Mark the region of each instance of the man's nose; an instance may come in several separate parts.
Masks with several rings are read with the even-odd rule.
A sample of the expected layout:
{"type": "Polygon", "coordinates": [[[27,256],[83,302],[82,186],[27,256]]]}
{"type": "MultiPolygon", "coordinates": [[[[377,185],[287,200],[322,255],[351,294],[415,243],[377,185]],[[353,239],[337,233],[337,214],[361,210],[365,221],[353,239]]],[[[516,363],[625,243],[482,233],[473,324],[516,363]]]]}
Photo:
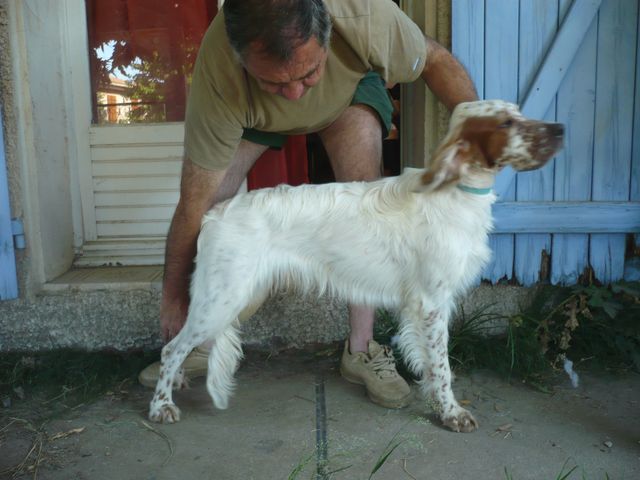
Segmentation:
{"type": "Polygon", "coordinates": [[[294,82],[283,87],[282,86],[281,93],[282,96],[289,100],[298,100],[304,95],[305,91],[305,87],[302,82],[294,82]]]}

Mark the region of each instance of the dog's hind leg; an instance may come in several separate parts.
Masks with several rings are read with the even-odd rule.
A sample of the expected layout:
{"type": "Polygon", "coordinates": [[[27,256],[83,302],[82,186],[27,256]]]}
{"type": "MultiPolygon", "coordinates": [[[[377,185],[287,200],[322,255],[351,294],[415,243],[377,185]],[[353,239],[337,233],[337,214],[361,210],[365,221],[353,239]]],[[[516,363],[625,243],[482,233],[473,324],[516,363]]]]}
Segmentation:
{"type": "Polygon", "coordinates": [[[153,421],[165,423],[173,423],[180,420],[180,411],[172,400],[172,385],[182,383],[182,373],[180,368],[187,355],[197,346],[202,344],[208,340],[214,340],[231,322],[238,313],[234,311],[229,312],[228,301],[223,301],[224,295],[218,295],[209,300],[202,292],[195,290],[191,300],[189,311],[185,325],[176,337],[162,349],[160,374],[155,393],[150,405],[149,419],[153,421]]]}
{"type": "Polygon", "coordinates": [[[227,409],[229,399],[235,387],[234,376],[237,366],[243,355],[240,336],[238,330],[239,324],[249,318],[257,311],[268,296],[268,288],[261,291],[256,291],[252,299],[233,322],[216,338],[211,348],[208,360],[207,388],[216,408],[227,409]]]}
{"type": "Polygon", "coordinates": [[[208,360],[207,389],[212,399],[215,406],[220,409],[226,409],[228,405],[228,401],[230,396],[233,392],[235,386],[234,377],[238,364],[242,357],[241,339],[238,331],[236,327],[236,321],[227,327],[215,340],[210,352],[208,360]]]}
{"type": "Polygon", "coordinates": [[[212,344],[208,359],[207,388],[215,406],[220,409],[227,409],[229,398],[234,388],[234,375],[242,355],[241,339],[237,329],[240,318],[246,319],[258,309],[269,291],[256,267],[258,260],[247,255],[238,254],[231,262],[211,262],[214,266],[209,274],[207,264],[197,272],[192,290],[193,297],[188,320],[198,325],[202,325],[208,327],[207,340],[211,340],[212,344]]]}
{"type": "Polygon", "coordinates": [[[460,406],[454,396],[451,385],[452,379],[448,356],[448,320],[447,315],[437,310],[430,311],[425,315],[420,308],[404,308],[401,317],[401,327],[399,341],[402,353],[411,371],[420,377],[419,384],[424,395],[433,398],[437,405],[441,419],[444,425],[457,432],[470,432],[477,429],[478,425],[472,414],[460,406]]]}
{"type": "Polygon", "coordinates": [[[160,372],[154,396],[150,403],[149,419],[156,422],[167,423],[174,423],[180,420],[180,411],[172,399],[172,388],[174,384],[178,385],[182,384],[181,366],[186,357],[192,350],[206,339],[204,332],[194,332],[188,322],[177,336],[162,349],[160,372]]]}

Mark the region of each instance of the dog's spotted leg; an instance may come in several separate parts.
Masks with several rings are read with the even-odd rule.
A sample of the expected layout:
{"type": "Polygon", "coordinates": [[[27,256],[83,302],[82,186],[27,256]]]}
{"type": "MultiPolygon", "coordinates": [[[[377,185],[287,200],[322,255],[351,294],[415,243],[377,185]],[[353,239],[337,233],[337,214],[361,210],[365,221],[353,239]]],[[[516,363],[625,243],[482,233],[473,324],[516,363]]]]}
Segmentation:
{"type": "Polygon", "coordinates": [[[190,329],[185,327],[177,336],[162,349],[160,373],[154,396],[150,402],[149,417],[151,421],[162,423],[174,423],[180,420],[180,410],[172,401],[172,388],[184,388],[186,384],[181,366],[184,360],[191,350],[204,341],[206,337],[197,335],[190,329]]]}
{"type": "Polygon", "coordinates": [[[427,336],[427,362],[425,373],[423,388],[429,392],[439,407],[440,417],[444,425],[456,432],[472,432],[478,428],[478,423],[470,412],[460,406],[454,396],[452,389],[452,377],[448,355],[448,321],[440,312],[432,312],[429,316],[427,322],[430,326],[427,336]]]}
{"type": "Polygon", "coordinates": [[[402,327],[400,333],[400,345],[405,359],[410,369],[420,377],[419,383],[422,391],[426,398],[431,399],[435,402],[435,407],[444,425],[454,431],[459,432],[470,432],[478,428],[478,423],[470,413],[459,405],[454,396],[451,385],[452,377],[448,357],[448,333],[447,318],[439,312],[433,311],[425,316],[418,317],[420,312],[414,308],[403,310],[402,327]]]}

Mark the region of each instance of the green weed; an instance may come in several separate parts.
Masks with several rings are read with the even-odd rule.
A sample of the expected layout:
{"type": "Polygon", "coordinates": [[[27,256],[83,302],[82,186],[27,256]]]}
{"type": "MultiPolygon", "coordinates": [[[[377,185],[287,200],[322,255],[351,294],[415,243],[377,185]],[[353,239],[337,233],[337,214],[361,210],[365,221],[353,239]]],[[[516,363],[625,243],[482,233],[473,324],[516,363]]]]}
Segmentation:
{"type": "Polygon", "coordinates": [[[83,352],[66,350],[29,355],[15,353],[0,355],[0,399],[17,402],[23,398],[35,394],[54,410],[56,406],[70,408],[89,401],[129,381],[134,382],[140,370],[159,357],[157,352],[147,353],[129,353],[83,352]]]}
{"type": "Polygon", "coordinates": [[[375,474],[385,463],[391,455],[398,447],[404,443],[404,440],[398,440],[397,438],[400,433],[404,427],[402,427],[390,440],[381,453],[376,462],[367,480],[371,480],[375,474]]]}
{"type": "MultiPolygon", "coordinates": [[[[571,459],[567,459],[562,466],[560,472],[556,476],[554,480],[567,480],[572,477],[574,472],[578,469],[578,464],[568,469],[568,465],[571,459]]],[[[514,476],[508,471],[507,466],[504,469],[505,478],[508,480],[516,480],[514,476]]],[[[581,477],[584,480],[587,478],[586,474],[583,469],[581,477]]],[[[609,473],[605,473],[604,479],[609,480],[610,478],[608,474],[609,473]]]]}
{"type": "Polygon", "coordinates": [[[288,476],[286,480],[296,480],[299,476],[311,462],[315,456],[315,451],[309,455],[303,458],[299,461],[297,465],[295,465],[293,469],[288,476]]]}
{"type": "MultiPolygon", "coordinates": [[[[457,320],[451,328],[449,352],[452,367],[459,370],[490,369],[508,378],[517,378],[542,391],[548,391],[549,380],[565,358],[571,358],[577,365],[585,362],[607,369],[640,371],[640,285],[625,282],[606,287],[593,285],[568,287],[540,287],[529,308],[509,317],[491,313],[492,304],[470,314],[460,308],[457,320]]],[[[398,331],[398,321],[390,312],[380,311],[374,335],[379,342],[388,343],[398,331]]],[[[411,377],[398,355],[397,359],[399,372],[407,377],[411,377]]]]}

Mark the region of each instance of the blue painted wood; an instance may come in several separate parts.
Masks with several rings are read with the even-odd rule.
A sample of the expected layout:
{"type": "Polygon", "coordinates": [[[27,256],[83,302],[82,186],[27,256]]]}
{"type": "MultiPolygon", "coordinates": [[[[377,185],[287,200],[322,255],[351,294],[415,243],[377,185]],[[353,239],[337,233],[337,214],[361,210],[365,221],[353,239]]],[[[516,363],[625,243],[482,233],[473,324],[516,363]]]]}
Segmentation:
{"type": "MultiPolygon", "coordinates": [[[[564,22],[561,26],[553,45],[542,65],[528,92],[522,92],[520,97],[521,111],[530,118],[542,118],[547,111],[551,102],[575,55],[585,34],[598,10],[601,0],[576,0],[572,4],[564,22]]],[[[500,196],[508,189],[515,177],[515,173],[510,167],[500,173],[496,180],[495,191],[500,196]]],[[[535,18],[524,19],[530,22],[536,22],[535,18]]],[[[535,4],[538,0],[524,3],[535,4]]],[[[506,3],[512,3],[507,0],[506,3]]]]}
{"type": "MultiPolygon", "coordinates": [[[[537,85],[558,84],[560,90],[556,108],[556,118],[567,125],[566,148],[556,160],[553,183],[553,198],[560,203],[557,208],[548,208],[538,202],[495,204],[499,232],[515,231],[540,232],[552,230],[552,283],[573,283],[591,261],[598,279],[607,282],[620,277],[624,263],[624,235],[613,235],[614,231],[636,232],[639,214],[637,209],[640,186],[640,147],[630,143],[640,141],[640,99],[633,100],[633,94],[639,95],[640,55],[638,0],[557,0],[561,27],[558,36],[575,39],[555,41],[534,81],[532,89],[521,104],[524,115],[543,119],[536,109],[545,111],[551,102],[533,101],[539,95],[555,95],[555,90],[538,89],[537,85]],[[594,200],[614,199],[624,203],[590,202],[592,189],[594,200]],[[594,17],[599,2],[602,8],[601,14],[594,17]],[[600,258],[600,266],[594,263],[596,257],[600,258]],[[634,202],[625,206],[633,196],[634,202]]],[[[484,26],[485,33],[483,74],[476,71],[473,75],[485,85],[479,92],[485,98],[508,98],[510,82],[505,75],[514,56],[511,49],[516,44],[520,49],[519,76],[515,80],[521,89],[517,97],[522,98],[531,74],[526,68],[532,56],[527,41],[536,46],[535,26],[527,23],[544,23],[545,14],[535,9],[555,7],[544,0],[534,2],[486,0],[484,26]],[[506,40],[517,20],[506,12],[519,9],[522,29],[514,40],[506,40]]],[[[499,176],[495,187],[502,200],[548,199],[549,177],[517,179],[518,197],[509,197],[513,184],[513,173],[499,176]]],[[[526,255],[539,249],[534,246],[517,243],[515,266],[510,267],[520,276],[530,275],[529,282],[539,264],[538,257],[527,263],[526,255]]],[[[513,255],[513,250],[502,248],[501,241],[510,236],[496,235],[490,241],[498,257],[484,276],[495,282],[502,277],[495,270],[506,272],[511,268],[505,263],[496,269],[496,265],[513,255]]],[[[460,16],[465,8],[475,8],[477,14],[483,2],[453,0],[460,16]]],[[[468,26],[471,18],[467,12],[466,19],[468,26]]],[[[470,61],[478,65],[478,57],[470,61]]],[[[475,38],[466,31],[467,38],[475,38]]]]}
{"type": "Polygon", "coordinates": [[[484,17],[485,5],[483,0],[452,0],[452,52],[461,62],[465,67],[473,80],[479,95],[483,99],[484,89],[484,17]]]}
{"type": "MultiPolygon", "coordinates": [[[[630,201],[640,201],[640,15],[638,15],[636,57],[636,76],[634,107],[634,125],[632,151],[632,160],[630,190],[630,201]]],[[[626,281],[640,280],[640,258],[626,260],[624,277],[626,281]]],[[[640,249],[640,235],[635,235],[634,238],[636,249],[640,249]]]]}
{"type": "MultiPolygon", "coordinates": [[[[584,37],[601,5],[602,0],[578,0],[573,2],[567,15],[557,34],[553,47],[549,52],[541,66],[529,90],[521,94],[522,109],[528,117],[539,118],[547,111],[563,79],[579,48],[584,37]]],[[[539,0],[524,3],[538,4],[539,0]]],[[[528,20],[532,22],[537,22],[535,17],[528,20]]]]}
{"type": "MultiPolygon", "coordinates": [[[[485,99],[497,98],[515,102],[518,94],[518,64],[519,2],[507,2],[500,0],[487,0],[485,14],[485,48],[486,52],[484,69],[485,77],[485,99]]],[[[514,236],[509,234],[497,234],[490,237],[490,246],[494,253],[492,260],[483,273],[482,277],[495,283],[505,278],[509,279],[513,278],[514,244],[514,236]]],[[[515,184],[500,195],[499,201],[515,201],[515,184]]]]}
{"type": "Polygon", "coordinates": [[[3,124],[3,118],[1,104],[0,106],[0,300],[5,300],[17,298],[18,294],[17,274],[16,269],[12,230],[11,227],[11,214],[10,209],[6,161],[4,149],[3,124]]]}
{"type": "Polygon", "coordinates": [[[635,64],[636,68],[635,79],[634,119],[633,126],[632,163],[630,189],[630,201],[636,201],[640,200],[640,16],[638,14],[636,56],[635,64]]]}
{"type": "MultiPolygon", "coordinates": [[[[589,201],[591,195],[593,148],[594,139],[593,128],[595,108],[597,32],[597,17],[594,17],[574,60],[570,66],[558,92],[557,101],[557,120],[565,125],[565,146],[556,159],[555,170],[554,197],[556,201],[589,201]]],[[[589,235],[577,233],[575,234],[557,234],[553,236],[550,280],[552,284],[571,285],[576,283],[581,275],[589,265],[589,235]]]]}
{"type": "Polygon", "coordinates": [[[628,260],[625,264],[625,270],[624,279],[627,281],[633,281],[635,282],[640,281],[640,257],[636,257],[628,260]]]}
{"type": "Polygon", "coordinates": [[[484,48],[485,24],[484,20],[485,14],[485,0],[452,0],[451,6],[452,10],[452,54],[463,64],[474,83],[480,98],[484,98],[484,64],[485,52],[484,48]]]}
{"type": "MultiPolygon", "coordinates": [[[[635,68],[633,61],[636,57],[638,1],[629,1],[607,0],[602,5],[599,16],[596,109],[594,157],[592,196],[594,201],[613,200],[628,201],[630,191],[631,149],[635,68]]],[[[590,251],[590,263],[597,278],[606,284],[623,278],[624,273],[625,245],[626,235],[593,234],[591,238],[590,251]]]]}
{"type": "MultiPolygon", "coordinates": [[[[526,91],[539,68],[556,35],[558,23],[558,0],[538,0],[534,2],[521,2],[520,25],[518,92],[526,91]]],[[[519,283],[528,286],[535,284],[539,279],[542,252],[551,254],[551,234],[518,234],[515,238],[514,274],[519,283]]],[[[521,201],[549,201],[553,199],[554,163],[552,159],[543,169],[516,175],[516,200],[521,201]]],[[[555,101],[550,101],[548,110],[542,119],[551,122],[555,121],[555,101]]],[[[550,92],[552,100],[555,92],[550,92]]],[[[547,88],[546,84],[539,88],[547,88]]]]}
{"type": "Polygon", "coordinates": [[[496,232],[530,233],[640,233],[640,202],[555,202],[508,202],[494,204],[493,211],[496,232]]]}

